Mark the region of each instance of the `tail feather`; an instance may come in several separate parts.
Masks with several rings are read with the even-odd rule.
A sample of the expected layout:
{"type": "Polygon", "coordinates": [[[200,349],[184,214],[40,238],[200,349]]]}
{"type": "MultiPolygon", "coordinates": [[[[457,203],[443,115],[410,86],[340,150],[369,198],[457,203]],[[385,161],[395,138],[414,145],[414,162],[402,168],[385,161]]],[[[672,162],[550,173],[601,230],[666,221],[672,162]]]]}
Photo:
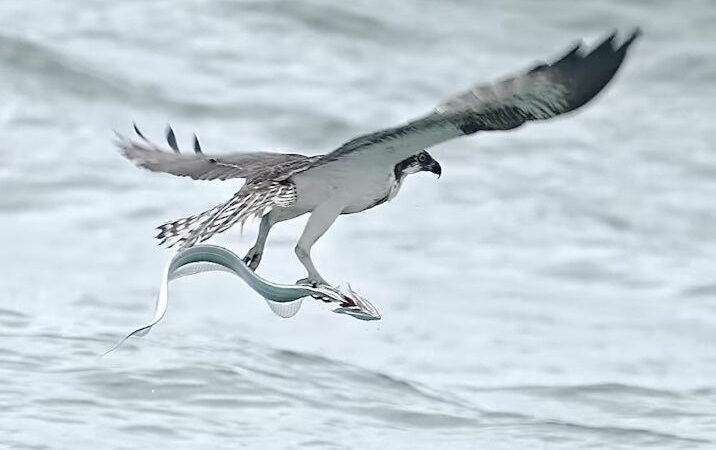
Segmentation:
{"type": "Polygon", "coordinates": [[[178,244],[180,249],[188,248],[211,237],[215,234],[225,231],[237,223],[241,223],[242,229],[245,222],[249,219],[262,216],[268,208],[275,206],[290,206],[295,200],[295,187],[291,184],[271,183],[270,185],[255,189],[240,190],[228,201],[199,214],[168,222],[157,227],[160,230],[156,237],[160,240],[160,245],[168,244],[170,248],[178,244]],[[287,200],[290,196],[292,201],[287,200]]]}
{"type": "Polygon", "coordinates": [[[180,248],[183,248],[188,241],[194,237],[200,237],[201,232],[212,219],[224,208],[226,204],[221,204],[199,214],[183,218],[173,221],[165,223],[157,227],[159,231],[155,238],[160,239],[159,245],[167,244],[169,248],[181,243],[180,248]]]}

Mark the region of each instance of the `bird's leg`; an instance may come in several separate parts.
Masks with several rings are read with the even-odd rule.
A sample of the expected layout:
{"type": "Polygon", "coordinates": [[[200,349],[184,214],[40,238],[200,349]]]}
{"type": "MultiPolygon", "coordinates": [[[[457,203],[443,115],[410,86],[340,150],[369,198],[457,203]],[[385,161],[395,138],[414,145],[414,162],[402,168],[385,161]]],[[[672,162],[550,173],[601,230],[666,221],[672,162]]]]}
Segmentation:
{"type": "Polygon", "coordinates": [[[297,284],[325,285],[329,284],[318,272],[313,263],[310,254],[312,247],[315,243],[327,230],[331,226],[343,209],[343,205],[335,201],[329,201],[318,206],[312,213],[300,238],[295,248],[295,252],[299,260],[304,266],[308,273],[308,277],[297,281],[297,284]]]}
{"type": "Polygon", "coordinates": [[[247,253],[243,260],[248,265],[250,269],[255,270],[258,266],[261,260],[268,234],[272,226],[277,222],[276,215],[271,211],[263,216],[260,225],[257,239],[255,244],[247,253]]]}

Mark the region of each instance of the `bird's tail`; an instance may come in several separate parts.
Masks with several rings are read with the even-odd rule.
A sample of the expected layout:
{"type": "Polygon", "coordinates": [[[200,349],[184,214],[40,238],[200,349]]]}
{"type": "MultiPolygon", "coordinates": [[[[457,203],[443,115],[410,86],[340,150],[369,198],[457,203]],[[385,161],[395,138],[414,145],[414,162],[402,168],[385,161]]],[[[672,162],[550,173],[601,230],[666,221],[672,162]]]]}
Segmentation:
{"type": "Polygon", "coordinates": [[[267,205],[259,200],[255,192],[243,192],[239,191],[228,201],[198,214],[162,224],[156,229],[160,230],[156,237],[161,240],[159,245],[168,244],[168,248],[178,244],[180,249],[187,248],[205,240],[216,234],[224,231],[239,222],[243,225],[247,219],[262,216],[267,205]]]}

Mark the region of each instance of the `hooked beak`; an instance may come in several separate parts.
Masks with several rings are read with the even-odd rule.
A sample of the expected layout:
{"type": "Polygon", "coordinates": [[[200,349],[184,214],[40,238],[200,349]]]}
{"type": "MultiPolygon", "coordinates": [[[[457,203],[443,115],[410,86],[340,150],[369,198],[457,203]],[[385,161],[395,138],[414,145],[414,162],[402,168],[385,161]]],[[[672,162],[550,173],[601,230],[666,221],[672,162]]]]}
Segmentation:
{"type": "Polygon", "coordinates": [[[429,171],[435,174],[440,178],[442,171],[440,164],[436,161],[433,161],[429,167],[429,171]]]}

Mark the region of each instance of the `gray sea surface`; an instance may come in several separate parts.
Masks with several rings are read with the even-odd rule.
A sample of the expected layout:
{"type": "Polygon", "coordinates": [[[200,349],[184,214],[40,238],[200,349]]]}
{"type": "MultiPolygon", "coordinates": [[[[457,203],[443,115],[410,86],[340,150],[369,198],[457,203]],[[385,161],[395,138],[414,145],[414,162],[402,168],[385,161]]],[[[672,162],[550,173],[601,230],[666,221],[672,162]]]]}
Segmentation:
{"type": "MultiPolygon", "coordinates": [[[[192,1],[3,0],[0,7],[0,449],[555,449],[716,448],[716,3],[709,1],[378,1],[192,1]],[[157,141],[170,122],[185,148],[196,131],[206,152],[268,150],[321,154],[360,134],[399,123],[430,110],[439,100],[476,82],[492,80],[557,55],[580,37],[593,42],[616,29],[627,31],[638,24],[645,31],[607,91],[579,113],[509,132],[480,134],[446,143],[430,151],[444,166],[441,180],[425,173],[410,177],[395,200],[365,213],[341,217],[313,250],[317,267],[334,283],[347,281],[379,309],[384,319],[367,323],[331,313],[329,305],[309,300],[293,319],[279,319],[240,280],[225,274],[203,274],[173,283],[168,315],[145,339],[133,339],[106,358],[99,357],[123,335],[150,320],[162,270],[172,251],[155,245],[154,226],[219,204],[241,186],[238,181],[200,182],[137,170],[114,150],[113,130],[130,134],[132,120],[157,141]]],[[[272,280],[290,282],[305,275],[292,250],[305,222],[305,218],[277,225],[258,273],[272,280]]],[[[210,240],[243,253],[254,243],[257,225],[210,240]]]]}

